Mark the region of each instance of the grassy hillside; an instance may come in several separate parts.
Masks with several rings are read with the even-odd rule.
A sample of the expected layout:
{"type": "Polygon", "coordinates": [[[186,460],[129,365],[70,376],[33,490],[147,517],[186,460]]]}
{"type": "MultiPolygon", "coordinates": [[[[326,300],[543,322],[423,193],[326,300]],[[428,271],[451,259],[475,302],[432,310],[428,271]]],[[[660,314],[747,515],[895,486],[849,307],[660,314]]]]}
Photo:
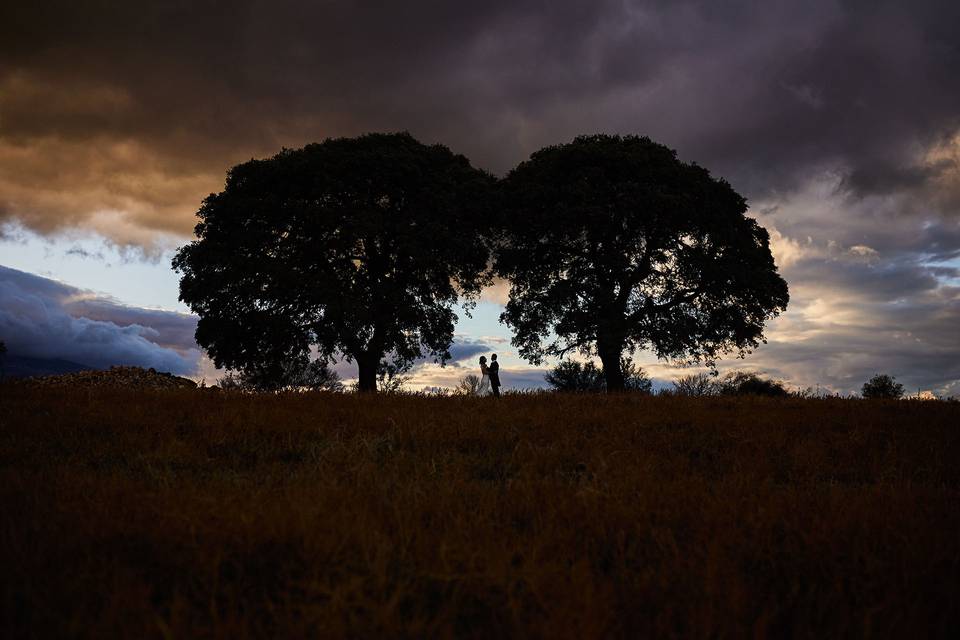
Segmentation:
{"type": "Polygon", "coordinates": [[[3,636],[60,635],[151,637],[337,636],[490,637],[507,634],[546,637],[801,635],[948,636],[960,627],[960,405],[943,403],[643,397],[518,396],[490,399],[297,395],[261,398],[199,390],[144,392],[11,388],[0,388],[0,600],[3,636]]]}

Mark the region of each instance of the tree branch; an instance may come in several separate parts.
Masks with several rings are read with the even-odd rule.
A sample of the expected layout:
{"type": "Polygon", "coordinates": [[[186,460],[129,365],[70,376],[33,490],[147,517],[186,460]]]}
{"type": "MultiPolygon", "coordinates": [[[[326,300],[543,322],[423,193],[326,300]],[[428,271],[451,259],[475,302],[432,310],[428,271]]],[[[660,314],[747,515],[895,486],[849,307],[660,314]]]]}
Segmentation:
{"type": "Polygon", "coordinates": [[[643,317],[647,317],[656,313],[671,309],[682,304],[691,302],[704,290],[701,286],[696,288],[679,293],[677,296],[666,302],[657,304],[651,303],[649,297],[645,302],[643,308],[631,313],[628,319],[629,322],[634,322],[643,317]]]}
{"type": "Polygon", "coordinates": [[[569,352],[582,347],[592,341],[589,337],[585,337],[577,340],[572,343],[570,343],[565,347],[555,352],[555,354],[558,358],[562,358],[569,352]]]}

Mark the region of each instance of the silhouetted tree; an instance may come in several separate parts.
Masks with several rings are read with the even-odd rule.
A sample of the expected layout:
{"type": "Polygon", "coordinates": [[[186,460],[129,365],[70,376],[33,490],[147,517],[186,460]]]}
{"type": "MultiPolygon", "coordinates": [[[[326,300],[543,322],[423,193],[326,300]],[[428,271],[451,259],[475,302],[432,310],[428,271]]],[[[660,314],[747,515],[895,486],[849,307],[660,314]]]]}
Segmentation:
{"type": "Polygon", "coordinates": [[[706,169],[679,161],[675,152],[644,137],[596,135],[576,138],[573,143],[541,149],[512,171],[503,182],[503,234],[496,252],[496,270],[511,282],[510,297],[501,318],[514,329],[513,343],[526,360],[538,364],[546,355],[562,355],[572,350],[600,356],[609,391],[624,389],[624,372],[617,366],[623,353],[646,347],[660,356],[712,363],[718,355],[735,349],[742,355],[763,340],[763,323],[787,307],[788,287],[776,271],[765,230],[745,214],[746,201],[724,181],[712,178],[706,169]],[[556,339],[544,345],[551,332],[556,339]]]}
{"type": "Polygon", "coordinates": [[[306,367],[311,345],[324,363],[340,354],[359,365],[359,390],[373,392],[387,355],[392,366],[402,370],[426,352],[438,361],[448,360],[456,316],[452,308],[460,293],[473,297],[485,283],[488,252],[478,239],[488,218],[488,194],[494,179],[442,145],[426,146],[406,134],[370,134],[355,139],[332,139],[297,150],[285,150],[268,160],[252,160],[230,169],[224,191],[206,198],[198,213],[195,241],[179,250],[172,264],[181,275],[180,298],[200,317],[195,336],[217,365],[268,379],[281,379],[286,366],[306,367]]]}
{"type": "MultiPolygon", "coordinates": [[[[577,392],[601,392],[606,390],[606,380],[602,369],[598,368],[593,362],[580,363],[576,361],[566,360],[561,362],[544,376],[545,381],[556,391],[577,392]]],[[[642,368],[635,365],[631,362],[625,360],[620,363],[620,368],[624,373],[624,389],[644,393],[650,393],[652,386],[652,382],[642,368]]]]}
{"type": "Polygon", "coordinates": [[[0,341],[0,378],[2,378],[5,372],[4,365],[7,352],[7,349],[4,341],[0,341]]]}
{"type": "Polygon", "coordinates": [[[874,376],[862,386],[862,397],[870,399],[898,399],[902,397],[904,388],[902,384],[896,382],[895,377],[885,374],[878,374],[874,376]]]}
{"type": "Polygon", "coordinates": [[[773,397],[788,397],[790,394],[781,382],[760,377],[758,374],[750,372],[730,372],[718,384],[719,393],[723,395],[749,395],[773,397]]]}

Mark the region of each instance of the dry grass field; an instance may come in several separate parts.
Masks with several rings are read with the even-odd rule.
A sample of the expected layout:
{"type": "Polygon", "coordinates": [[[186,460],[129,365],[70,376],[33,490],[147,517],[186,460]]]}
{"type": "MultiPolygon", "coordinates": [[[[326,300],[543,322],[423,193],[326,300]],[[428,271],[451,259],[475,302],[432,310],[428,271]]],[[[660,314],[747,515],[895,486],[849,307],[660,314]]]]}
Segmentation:
{"type": "Polygon", "coordinates": [[[955,637],[960,628],[960,403],[533,395],[490,399],[333,395],[250,396],[198,390],[138,392],[0,387],[0,635],[8,638],[55,637],[548,637],[955,637]]]}

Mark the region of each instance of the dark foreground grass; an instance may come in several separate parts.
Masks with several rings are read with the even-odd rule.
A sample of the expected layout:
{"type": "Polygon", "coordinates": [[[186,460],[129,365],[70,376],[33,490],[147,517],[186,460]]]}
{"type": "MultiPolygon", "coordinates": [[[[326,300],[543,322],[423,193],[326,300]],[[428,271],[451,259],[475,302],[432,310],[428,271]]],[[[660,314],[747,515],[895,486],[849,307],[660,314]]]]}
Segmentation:
{"type": "Polygon", "coordinates": [[[480,399],[306,395],[259,397],[205,392],[35,391],[0,387],[0,556],[2,636],[245,637],[249,636],[534,637],[952,636],[960,629],[960,405],[947,403],[632,397],[507,396],[498,402],[480,399]]]}

